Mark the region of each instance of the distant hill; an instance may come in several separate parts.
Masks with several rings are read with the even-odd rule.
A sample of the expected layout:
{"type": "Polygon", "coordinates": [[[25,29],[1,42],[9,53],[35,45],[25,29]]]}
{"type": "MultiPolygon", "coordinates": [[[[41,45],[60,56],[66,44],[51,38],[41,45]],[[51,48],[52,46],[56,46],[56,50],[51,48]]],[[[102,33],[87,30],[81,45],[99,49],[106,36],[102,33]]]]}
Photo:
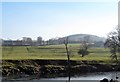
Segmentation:
{"type": "Polygon", "coordinates": [[[85,34],[73,34],[75,35],[71,35],[64,37],[60,38],[54,41],[57,43],[57,42],[62,43],[63,43],[66,38],[67,37],[68,37],[69,44],[70,43],[79,43],[86,40],[86,38],[89,39],[89,42],[94,42],[92,43],[97,42],[101,42],[99,41],[104,42],[105,42],[105,38],[104,37],[100,37],[95,35],[85,34]]]}
{"type": "MultiPolygon", "coordinates": [[[[104,37],[100,37],[95,35],[85,34],[76,34],[72,35],[66,36],[69,37],[69,41],[79,41],[77,42],[82,41],[83,41],[87,38],[89,38],[90,43],[91,42],[94,42],[103,41],[104,43],[105,39],[104,37]]],[[[65,37],[64,36],[64,38],[65,38],[65,37]]]]}

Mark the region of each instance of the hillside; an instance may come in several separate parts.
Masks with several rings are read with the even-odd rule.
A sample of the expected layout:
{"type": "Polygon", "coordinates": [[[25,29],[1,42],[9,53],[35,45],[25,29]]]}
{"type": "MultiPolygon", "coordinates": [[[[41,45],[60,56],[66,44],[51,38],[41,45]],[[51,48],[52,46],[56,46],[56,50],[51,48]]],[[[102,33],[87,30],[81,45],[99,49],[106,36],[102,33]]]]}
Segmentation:
{"type": "Polygon", "coordinates": [[[104,42],[105,40],[105,38],[104,37],[100,37],[95,35],[85,34],[73,34],[75,35],[70,35],[65,37],[59,38],[60,39],[56,40],[56,42],[63,43],[63,42],[66,38],[67,37],[68,37],[69,44],[70,43],[78,43],[86,40],[86,39],[90,42],[100,42],[100,41],[104,42]]]}
{"type": "Polygon", "coordinates": [[[76,35],[72,35],[66,36],[69,37],[70,42],[71,41],[79,41],[77,42],[82,41],[83,41],[87,38],[89,38],[89,39],[90,42],[94,42],[103,41],[104,43],[105,39],[104,37],[100,37],[95,35],[85,34],[74,34],[76,35]]]}

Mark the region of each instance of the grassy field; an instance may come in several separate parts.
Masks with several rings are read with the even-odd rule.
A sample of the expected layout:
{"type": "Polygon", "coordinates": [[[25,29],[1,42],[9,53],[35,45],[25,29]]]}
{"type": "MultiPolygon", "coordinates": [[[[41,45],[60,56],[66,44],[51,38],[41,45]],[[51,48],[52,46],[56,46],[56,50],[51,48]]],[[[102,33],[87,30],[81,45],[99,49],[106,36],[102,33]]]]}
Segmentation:
{"type": "MultiPolygon", "coordinates": [[[[17,60],[32,59],[43,59],[47,60],[45,59],[50,60],[65,60],[67,59],[65,47],[64,45],[50,45],[46,46],[3,46],[2,49],[2,60],[17,60]]],[[[109,49],[103,48],[89,48],[89,50],[90,54],[85,56],[86,57],[80,57],[82,56],[77,53],[79,49],[80,45],[78,44],[69,44],[68,47],[69,47],[70,57],[71,60],[99,60],[104,61],[111,60],[110,56],[109,49]]]]}

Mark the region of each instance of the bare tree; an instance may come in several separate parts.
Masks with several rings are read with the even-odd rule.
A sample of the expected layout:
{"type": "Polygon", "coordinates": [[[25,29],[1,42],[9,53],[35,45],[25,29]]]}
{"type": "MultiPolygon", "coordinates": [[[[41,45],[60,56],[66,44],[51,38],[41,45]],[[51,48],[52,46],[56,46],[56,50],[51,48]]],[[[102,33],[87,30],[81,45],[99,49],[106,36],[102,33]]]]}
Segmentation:
{"type": "Polygon", "coordinates": [[[68,47],[68,37],[66,37],[66,40],[65,38],[64,43],[67,55],[68,61],[67,59],[68,63],[68,75],[69,79],[68,77],[68,82],[70,82],[70,71],[71,69],[70,58],[68,47]]]}
{"type": "Polygon", "coordinates": [[[89,44],[90,38],[90,36],[86,36],[85,35],[84,40],[81,44],[80,49],[79,48],[78,54],[81,54],[82,56],[83,58],[84,56],[89,54],[88,50],[89,46],[90,42],[89,44]]]}
{"type": "Polygon", "coordinates": [[[112,59],[115,59],[117,62],[117,57],[116,53],[120,50],[120,27],[118,26],[115,30],[109,33],[107,39],[105,43],[105,46],[109,48],[110,50],[112,59]]]}

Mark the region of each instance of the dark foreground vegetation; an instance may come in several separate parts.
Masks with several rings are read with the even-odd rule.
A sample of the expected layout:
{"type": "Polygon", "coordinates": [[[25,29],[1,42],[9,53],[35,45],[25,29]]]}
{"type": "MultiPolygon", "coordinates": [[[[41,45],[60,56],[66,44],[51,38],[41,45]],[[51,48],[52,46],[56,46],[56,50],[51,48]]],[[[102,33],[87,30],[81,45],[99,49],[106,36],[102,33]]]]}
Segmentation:
{"type": "MultiPolygon", "coordinates": [[[[4,60],[2,63],[3,69],[2,73],[3,77],[6,77],[6,79],[12,79],[9,77],[14,76],[16,76],[13,78],[20,78],[21,76],[28,75],[35,75],[35,78],[46,78],[63,77],[68,76],[68,69],[67,71],[68,67],[67,62],[66,60],[4,60]]],[[[72,60],[71,62],[70,60],[71,66],[71,71],[70,69],[71,76],[78,75],[85,73],[98,72],[103,72],[116,71],[120,71],[120,61],[118,65],[114,64],[115,63],[111,64],[105,63],[102,61],[86,61],[88,60],[76,61],[72,60]]]]}

